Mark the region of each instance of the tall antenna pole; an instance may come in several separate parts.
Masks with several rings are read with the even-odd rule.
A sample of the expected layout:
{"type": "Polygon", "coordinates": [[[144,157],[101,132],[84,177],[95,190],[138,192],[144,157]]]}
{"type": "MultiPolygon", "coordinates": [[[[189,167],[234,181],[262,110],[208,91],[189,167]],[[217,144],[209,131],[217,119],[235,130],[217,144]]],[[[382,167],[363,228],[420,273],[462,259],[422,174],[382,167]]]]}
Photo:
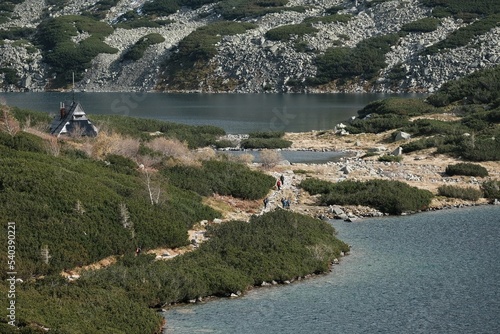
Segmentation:
{"type": "Polygon", "coordinates": [[[74,72],[72,72],[72,98],[74,103],[75,101],[75,93],[74,84],[75,86],[74,81],[74,72]]]}

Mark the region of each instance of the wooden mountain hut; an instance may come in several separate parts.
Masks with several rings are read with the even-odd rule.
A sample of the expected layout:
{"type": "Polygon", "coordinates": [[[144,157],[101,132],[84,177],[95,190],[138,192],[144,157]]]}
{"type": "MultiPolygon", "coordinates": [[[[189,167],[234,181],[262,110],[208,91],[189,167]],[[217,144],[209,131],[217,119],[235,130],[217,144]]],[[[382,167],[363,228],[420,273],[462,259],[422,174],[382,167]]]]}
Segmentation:
{"type": "Polygon", "coordinates": [[[50,127],[50,133],[55,136],[77,134],[84,136],[94,137],[98,135],[98,130],[87,117],[82,105],[78,102],[74,101],[68,102],[61,102],[60,105],[59,115],[56,115],[50,127]]]}

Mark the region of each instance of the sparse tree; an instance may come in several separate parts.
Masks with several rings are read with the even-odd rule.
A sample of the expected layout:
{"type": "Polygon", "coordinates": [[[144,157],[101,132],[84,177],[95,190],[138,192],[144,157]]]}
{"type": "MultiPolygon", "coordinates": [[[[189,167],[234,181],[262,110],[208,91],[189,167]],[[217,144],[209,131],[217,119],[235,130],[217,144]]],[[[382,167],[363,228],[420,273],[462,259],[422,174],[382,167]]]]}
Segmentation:
{"type": "Polygon", "coordinates": [[[281,161],[283,160],[283,159],[280,153],[274,150],[262,150],[260,153],[260,157],[264,168],[271,168],[275,166],[281,161]]]}
{"type": "Polygon", "coordinates": [[[45,146],[47,153],[48,153],[53,156],[56,157],[60,155],[61,146],[57,137],[50,137],[46,142],[45,146]]]}
{"type": "Polygon", "coordinates": [[[112,149],[116,142],[120,141],[124,138],[119,135],[113,133],[109,131],[104,131],[101,129],[98,136],[94,138],[89,139],[88,142],[92,143],[92,156],[96,158],[103,158],[112,152],[112,149]]]}
{"type": "Polygon", "coordinates": [[[85,210],[80,200],[77,200],[76,204],[75,205],[74,211],[79,214],[82,215],[85,213],[85,210]]]}
{"type": "Polygon", "coordinates": [[[140,155],[142,156],[138,156],[137,161],[141,169],[148,168],[150,168],[161,162],[162,158],[158,156],[144,155],[140,155]]]}
{"type": "Polygon", "coordinates": [[[31,121],[32,123],[31,117],[29,114],[25,121],[23,125],[23,130],[25,131],[30,128],[31,128],[31,121]]]}
{"type": "Polygon", "coordinates": [[[177,139],[168,139],[164,137],[158,137],[147,143],[146,146],[151,149],[158,152],[162,153],[164,156],[178,158],[188,156],[190,153],[188,146],[177,139]]]}
{"type": "Polygon", "coordinates": [[[252,154],[246,153],[238,156],[237,159],[238,161],[245,164],[249,164],[253,162],[254,158],[254,156],[252,154]]]}
{"type": "Polygon", "coordinates": [[[140,142],[138,139],[130,138],[123,138],[119,140],[112,141],[111,148],[111,153],[114,154],[121,155],[125,157],[133,159],[136,158],[140,147],[140,142]]]}
{"type": "Polygon", "coordinates": [[[49,253],[49,250],[48,245],[44,245],[41,249],[41,256],[42,260],[45,264],[49,264],[50,259],[51,257],[49,253]]]}
{"type": "Polygon", "coordinates": [[[216,156],[216,152],[211,148],[205,147],[207,148],[201,148],[195,151],[195,159],[202,161],[214,159],[216,156]]]}
{"type": "Polygon", "coordinates": [[[2,110],[0,122],[1,122],[1,130],[7,133],[12,136],[15,136],[20,130],[20,126],[18,121],[13,117],[8,108],[9,107],[2,106],[2,110]]]}
{"type": "Polygon", "coordinates": [[[132,239],[136,238],[135,237],[135,231],[133,222],[130,219],[130,215],[127,207],[125,203],[121,203],[119,207],[120,213],[120,219],[123,227],[130,230],[131,238],[132,239]]]}
{"type": "Polygon", "coordinates": [[[88,157],[89,157],[93,156],[94,150],[94,142],[95,142],[93,138],[87,138],[81,146],[80,149],[84,152],[85,152],[88,157]]]}
{"type": "Polygon", "coordinates": [[[144,169],[143,171],[144,179],[147,189],[151,204],[152,205],[158,204],[160,199],[161,189],[160,185],[154,185],[152,179],[152,174],[148,169],[144,169]]]}

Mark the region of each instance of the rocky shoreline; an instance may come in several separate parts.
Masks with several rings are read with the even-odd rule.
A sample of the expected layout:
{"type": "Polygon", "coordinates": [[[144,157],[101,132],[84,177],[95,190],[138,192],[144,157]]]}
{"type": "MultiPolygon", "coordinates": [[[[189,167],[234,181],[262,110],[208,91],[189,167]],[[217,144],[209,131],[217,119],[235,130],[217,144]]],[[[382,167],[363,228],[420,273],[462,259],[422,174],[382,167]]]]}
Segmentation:
{"type": "MultiPolygon", "coordinates": [[[[345,180],[364,181],[373,179],[396,180],[420,189],[424,189],[436,194],[439,187],[443,185],[452,185],[479,189],[482,182],[488,179],[500,179],[500,162],[492,161],[478,163],[489,171],[489,176],[484,178],[465,176],[449,176],[445,174],[446,166],[462,162],[462,159],[434,153],[432,149],[401,155],[401,162],[386,162],[378,161],[379,156],[392,154],[399,151],[400,146],[406,139],[395,141],[391,140],[391,131],[378,134],[339,135],[336,131],[312,131],[300,133],[286,133],[283,138],[292,142],[292,146],[288,150],[318,152],[342,152],[350,154],[335,161],[320,163],[295,163],[283,160],[270,168],[264,170],[261,163],[250,162],[249,166],[256,169],[263,170],[277,179],[283,174],[285,181],[280,191],[274,189],[269,195],[270,202],[265,210],[260,202],[242,203],[224,197],[219,200],[232,203],[233,211],[226,213],[226,219],[246,219],[253,214],[261,214],[281,206],[280,200],[284,197],[291,200],[290,210],[321,219],[342,219],[346,221],[355,221],[363,218],[385,216],[382,212],[369,207],[353,206],[317,206],[317,196],[312,196],[297,186],[308,176],[332,182],[339,182],[345,180]],[[374,156],[364,157],[369,152],[375,152],[374,156]]],[[[491,204],[500,204],[499,200],[491,201],[484,199],[473,201],[436,196],[427,210],[430,211],[491,204]]],[[[242,135],[231,135],[227,138],[235,141],[246,137],[242,135]]],[[[279,154],[283,150],[275,150],[279,154]]]]}

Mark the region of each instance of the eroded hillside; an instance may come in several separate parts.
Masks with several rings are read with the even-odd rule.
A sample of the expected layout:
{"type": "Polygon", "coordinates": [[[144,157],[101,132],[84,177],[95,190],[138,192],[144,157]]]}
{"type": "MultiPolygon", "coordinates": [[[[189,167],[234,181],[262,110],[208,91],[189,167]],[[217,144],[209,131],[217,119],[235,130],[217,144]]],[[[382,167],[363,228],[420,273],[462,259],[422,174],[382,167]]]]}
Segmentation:
{"type": "Polygon", "coordinates": [[[71,74],[75,73],[77,89],[88,91],[156,91],[260,92],[433,92],[445,82],[500,63],[500,47],[499,6],[483,0],[471,5],[459,0],[449,1],[446,7],[439,7],[439,2],[431,0],[365,1],[347,1],[275,0],[266,2],[233,0],[8,0],[0,10],[0,82],[3,91],[41,91],[51,89],[68,89],[71,85],[71,74]],[[151,34],[162,37],[153,41],[151,34]]]}

